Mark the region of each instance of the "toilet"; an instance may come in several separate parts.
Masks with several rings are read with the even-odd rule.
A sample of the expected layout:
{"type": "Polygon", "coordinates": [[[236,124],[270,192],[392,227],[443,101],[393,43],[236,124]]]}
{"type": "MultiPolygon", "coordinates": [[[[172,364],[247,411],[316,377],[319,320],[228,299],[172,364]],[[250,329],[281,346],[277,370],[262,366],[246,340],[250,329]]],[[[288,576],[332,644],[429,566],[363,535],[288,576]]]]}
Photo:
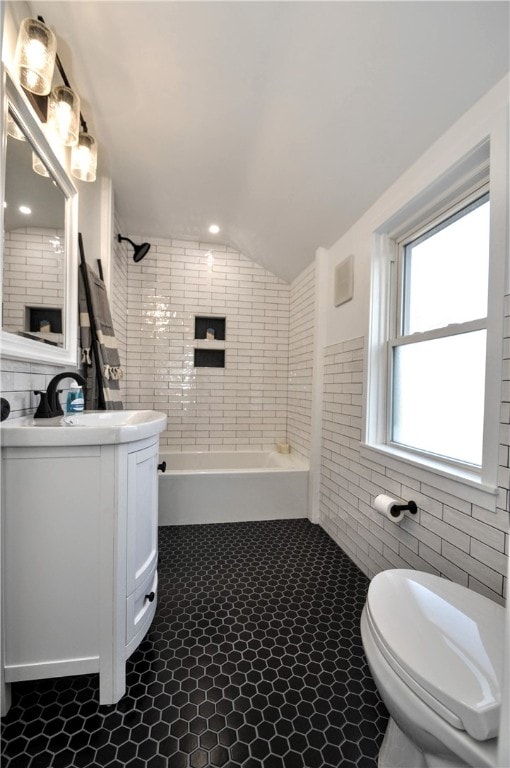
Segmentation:
{"type": "Polygon", "coordinates": [[[378,768],[496,768],[501,695],[500,685],[503,678],[504,630],[505,611],[503,607],[469,589],[434,575],[406,569],[395,569],[379,573],[371,581],[361,619],[361,635],[368,663],[379,692],[390,714],[390,718],[378,759],[378,768]]]}

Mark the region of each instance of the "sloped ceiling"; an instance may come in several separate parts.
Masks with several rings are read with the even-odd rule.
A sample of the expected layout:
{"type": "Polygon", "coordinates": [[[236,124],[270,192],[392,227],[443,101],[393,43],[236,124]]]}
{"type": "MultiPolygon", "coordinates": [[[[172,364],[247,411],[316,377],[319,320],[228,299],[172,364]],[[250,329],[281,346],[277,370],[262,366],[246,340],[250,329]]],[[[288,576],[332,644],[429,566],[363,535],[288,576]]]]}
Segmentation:
{"type": "Polygon", "coordinates": [[[101,172],[113,177],[118,213],[128,233],[146,238],[171,236],[230,244],[288,281],[312,261],[317,246],[331,246],[414,160],[509,69],[508,2],[160,2],[69,0],[31,3],[34,14],[41,14],[58,35],[61,60],[74,87],[79,91],[86,120],[100,144],[101,172]],[[206,232],[211,221],[221,225],[221,233],[213,237],[206,232]]]}

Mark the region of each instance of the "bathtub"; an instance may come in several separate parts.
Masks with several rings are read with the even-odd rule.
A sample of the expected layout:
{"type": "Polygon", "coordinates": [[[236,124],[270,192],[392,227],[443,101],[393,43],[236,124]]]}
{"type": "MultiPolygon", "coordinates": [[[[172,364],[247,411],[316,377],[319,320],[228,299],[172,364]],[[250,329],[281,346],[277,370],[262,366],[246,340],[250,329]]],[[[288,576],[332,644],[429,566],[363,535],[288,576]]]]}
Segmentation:
{"type": "Polygon", "coordinates": [[[173,525],[249,521],[306,517],[308,504],[308,463],[295,455],[261,451],[257,452],[188,452],[160,454],[159,462],[166,461],[166,472],[159,475],[159,525],[173,525]]]}

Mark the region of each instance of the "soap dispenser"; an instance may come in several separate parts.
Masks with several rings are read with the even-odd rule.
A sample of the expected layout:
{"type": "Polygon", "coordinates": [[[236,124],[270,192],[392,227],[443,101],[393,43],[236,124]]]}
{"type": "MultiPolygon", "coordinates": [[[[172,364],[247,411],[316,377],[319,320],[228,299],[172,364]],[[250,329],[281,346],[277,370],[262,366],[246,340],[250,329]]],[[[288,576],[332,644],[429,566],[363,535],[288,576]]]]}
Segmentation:
{"type": "Polygon", "coordinates": [[[69,413],[82,412],[84,409],[84,397],[82,387],[76,382],[72,382],[67,396],[66,407],[66,412],[69,413]]]}

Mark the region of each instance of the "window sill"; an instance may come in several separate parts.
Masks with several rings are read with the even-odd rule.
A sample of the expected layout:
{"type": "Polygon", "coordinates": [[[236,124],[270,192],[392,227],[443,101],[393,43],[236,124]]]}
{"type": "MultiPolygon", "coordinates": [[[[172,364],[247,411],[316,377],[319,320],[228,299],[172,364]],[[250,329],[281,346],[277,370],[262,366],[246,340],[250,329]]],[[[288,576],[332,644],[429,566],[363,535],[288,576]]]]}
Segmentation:
{"type": "MultiPolygon", "coordinates": [[[[385,466],[389,466],[396,471],[404,472],[410,477],[444,492],[490,511],[495,511],[499,491],[498,487],[484,482],[478,474],[455,467],[449,467],[439,462],[422,458],[419,459],[403,450],[387,445],[372,445],[361,443],[361,456],[379,463],[384,459],[385,466]]],[[[424,489],[421,493],[428,494],[424,489]]]]}

